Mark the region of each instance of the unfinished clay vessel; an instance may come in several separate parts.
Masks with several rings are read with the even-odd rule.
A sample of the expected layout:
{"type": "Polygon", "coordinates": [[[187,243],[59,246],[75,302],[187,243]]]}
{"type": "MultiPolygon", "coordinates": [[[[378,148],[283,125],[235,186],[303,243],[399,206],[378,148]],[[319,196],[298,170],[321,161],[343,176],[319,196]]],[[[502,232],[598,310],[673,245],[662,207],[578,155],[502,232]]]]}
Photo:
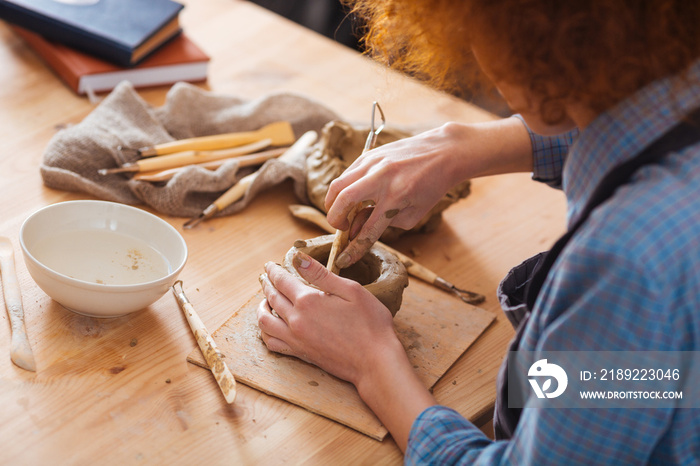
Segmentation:
{"type": "MultiPolygon", "coordinates": [[[[383,303],[394,316],[401,306],[403,290],[408,284],[408,274],[403,264],[396,255],[375,244],[366,255],[356,263],[349,267],[340,271],[340,276],[354,280],[362,285],[383,303]]],[[[325,265],[329,255],[335,235],[325,235],[310,239],[296,241],[293,247],[286,253],[283,263],[283,267],[295,276],[303,281],[293,265],[293,259],[298,250],[303,252],[325,265]]]]}
{"type": "MultiPolygon", "coordinates": [[[[362,152],[369,128],[359,128],[340,121],[331,121],[324,127],[319,141],[310,155],[306,158],[306,170],[307,194],[311,203],[320,210],[327,213],[325,206],[325,199],[330,183],[342,173],[362,152]]],[[[441,220],[443,211],[458,200],[467,196],[470,191],[470,182],[467,180],[454,187],[439,201],[437,205],[420,220],[410,231],[421,232],[433,232],[441,220]]],[[[377,136],[377,147],[409,136],[410,134],[391,128],[386,128],[377,136]]],[[[393,227],[388,227],[381,237],[381,241],[392,242],[406,231],[393,227]]]]}

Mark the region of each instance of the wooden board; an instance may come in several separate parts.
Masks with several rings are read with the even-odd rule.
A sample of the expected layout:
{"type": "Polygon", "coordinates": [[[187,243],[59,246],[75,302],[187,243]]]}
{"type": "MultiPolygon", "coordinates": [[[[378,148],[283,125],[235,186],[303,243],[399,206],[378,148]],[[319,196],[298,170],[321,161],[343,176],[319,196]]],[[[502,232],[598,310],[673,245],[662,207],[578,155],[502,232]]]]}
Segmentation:
{"type": "MultiPolygon", "coordinates": [[[[310,411],[341,423],[378,440],[382,440],[388,432],[371,410],[364,404],[353,385],[339,379],[312,365],[295,358],[270,352],[260,340],[256,317],[256,309],[262,298],[262,293],[258,293],[228,319],[226,323],[212,334],[237,381],[300,406],[310,411]]],[[[439,379],[493,321],[495,316],[485,310],[468,305],[452,295],[417,280],[411,280],[410,286],[404,291],[403,304],[394,319],[396,330],[409,358],[426,387],[431,388],[439,379]]],[[[208,368],[197,347],[186,359],[190,362],[208,368]]]]}

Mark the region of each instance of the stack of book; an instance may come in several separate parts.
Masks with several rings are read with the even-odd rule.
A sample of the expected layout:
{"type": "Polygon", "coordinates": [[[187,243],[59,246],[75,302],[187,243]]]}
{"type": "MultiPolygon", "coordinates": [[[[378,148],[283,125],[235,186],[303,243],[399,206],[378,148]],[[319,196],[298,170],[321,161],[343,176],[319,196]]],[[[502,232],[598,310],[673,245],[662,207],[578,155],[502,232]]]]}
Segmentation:
{"type": "Polygon", "coordinates": [[[12,28],[54,71],[74,91],[80,95],[111,91],[120,81],[128,80],[136,87],[142,87],[171,84],[180,81],[196,82],[206,80],[209,56],[185,35],[179,22],[179,14],[184,6],[171,0],[0,0],[0,18],[10,23],[12,28]]]}

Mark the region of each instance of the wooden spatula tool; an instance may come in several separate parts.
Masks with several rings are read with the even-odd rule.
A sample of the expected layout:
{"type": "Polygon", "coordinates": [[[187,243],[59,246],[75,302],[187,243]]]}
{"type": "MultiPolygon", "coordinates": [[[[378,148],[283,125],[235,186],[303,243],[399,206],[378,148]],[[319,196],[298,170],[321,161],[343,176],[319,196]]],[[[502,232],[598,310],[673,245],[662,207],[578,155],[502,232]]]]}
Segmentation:
{"type": "Polygon", "coordinates": [[[6,309],[10,320],[11,332],[11,341],[10,354],[12,362],[19,367],[26,370],[36,372],[36,366],[33,353],[27,335],[24,320],[24,313],[20,289],[15,267],[13,246],[9,238],[0,237],[0,273],[2,277],[2,285],[6,309]]]}

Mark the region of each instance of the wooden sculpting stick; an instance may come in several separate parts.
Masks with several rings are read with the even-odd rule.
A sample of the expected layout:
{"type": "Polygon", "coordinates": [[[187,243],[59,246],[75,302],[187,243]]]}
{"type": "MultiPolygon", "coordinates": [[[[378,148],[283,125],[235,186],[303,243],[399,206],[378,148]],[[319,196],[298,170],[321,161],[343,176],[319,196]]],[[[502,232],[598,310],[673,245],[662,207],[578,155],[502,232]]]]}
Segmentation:
{"type": "Polygon", "coordinates": [[[217,169],[225,163],[231,161],[238,160],[238,168],[259,165],[272,158],[278,157],[284,153],[288,147],[277,148],[251,154],[232,157],[218,160],[180,167],[173,168],[161,171],[142,173],[136,174],[133,179],[137,180],[155,182],[168,181],[178,173],[190,166],[198,166],[206,169],[213,170],[217,169]]]}
{"type": "Polygon", "coordinates": [[[332,273],[337,274],[339,273],[340,269],[336,264],[337,255],[343,251],[347,246],[349,242],[349,234],[354,220],[358,213],[365,208],[373,205],[372,201],[365,201],[354,206],[350,211],[348,215],[348,230],[335,230],[335,238],[330,251],[328,260],[327,267],[332,273]]]}
{"type": "Polygon", "coordinates": [[[193,150],[169,154],[158,157],[145,158],[131,163],[127,163],[118,168],[104,169],[97,170],[100,175],[106,175],[118,173],[134,173],[168,169],[189,165],[219,160],[226,158],[250,154],[258,151],[267,147],[271,144],[272,140],[269,138],[241,146],[232,148],[217,150],[193,150]]]}
{"type": "Polygon", "coordinates": [[[11,332],[11,343],[10,354],[12,362],[19,367],[26,370],[36,372],[36,366],[32,350],[27,335],[24,320],[24,314],[21,293],[18,280],[16,275],[14,259],[14,251],[10,240],[5,237],[0,237],[0,273],[2,276],[2,285],[6,308],[10,320],[11,332]]]}
{"type": "MultiPolygon", "coordinates": [[[[413,259],[398,251],[378,241],[375,244],[395,254],[404,265],[410,275],[451,293],[457,296],[466,303],[474,305],[481,303],[485,300],[484,296],[474,292],[461,289],[439,276],[434,272],[420,264],[416,263],[413,259]]],[[[318,226],[327,232],[332,233],[336,231],[328,222],[324,214],[318,210],[312,207],[304,205],[291,205],[290,210],[293,216],[310,222],[318,226]]]]}
{"type": "MultiPolygon", "coordinates": [[[[200,137],[178,140],[136,150],[141,157],[160,156],[184,151],[203,150],[216,150],[238,146],[265,139],[272,139],[272,145],[287,145],[292,143],[295,139],[293,130],[291,124],[286,121],[279,121],[267,125],[257,130],[200,137]]],[[[120,149],[128,152],[130,149],[120,149]]]]}
{"type": "Polygon", "coordinates": [[[234,402],[236,395],[236,382],[227,365],[223,360],[223,356],[210,334],[197,314],[186,296],[182,287],[182,281],[178,280],[171,288],[191,328],[206,362],[222,392],[226,401],[230,404],[234,402]]]}
{"type": "Polygon", "coordinates": [[[349,242],[349,234],[352,223],[359,210],[361,205],[359,204],[352,208],[348,215],[348,223],[349,225],[347,230],[335,230],[335,236],[329,255],[327,265],[327,269],[331,271],[331,273],[338,274],[340,269],[336,264],[337,255],[345,249],[349,242]]]}
{"type": "MultiPolygon", "coordinates": [[[[223,209],[242,198],[258,176],[259,170],[244,177],[240,180],[200,213],[183,224],[183,228],[189,229],[210,218],[223,209]]],[[[307,131],[288,149],[277,160],[291,160],[297,157],[300,152],[304,152],[312,145],[316,142],[317,134],[315,131],[307,131]]]]}

